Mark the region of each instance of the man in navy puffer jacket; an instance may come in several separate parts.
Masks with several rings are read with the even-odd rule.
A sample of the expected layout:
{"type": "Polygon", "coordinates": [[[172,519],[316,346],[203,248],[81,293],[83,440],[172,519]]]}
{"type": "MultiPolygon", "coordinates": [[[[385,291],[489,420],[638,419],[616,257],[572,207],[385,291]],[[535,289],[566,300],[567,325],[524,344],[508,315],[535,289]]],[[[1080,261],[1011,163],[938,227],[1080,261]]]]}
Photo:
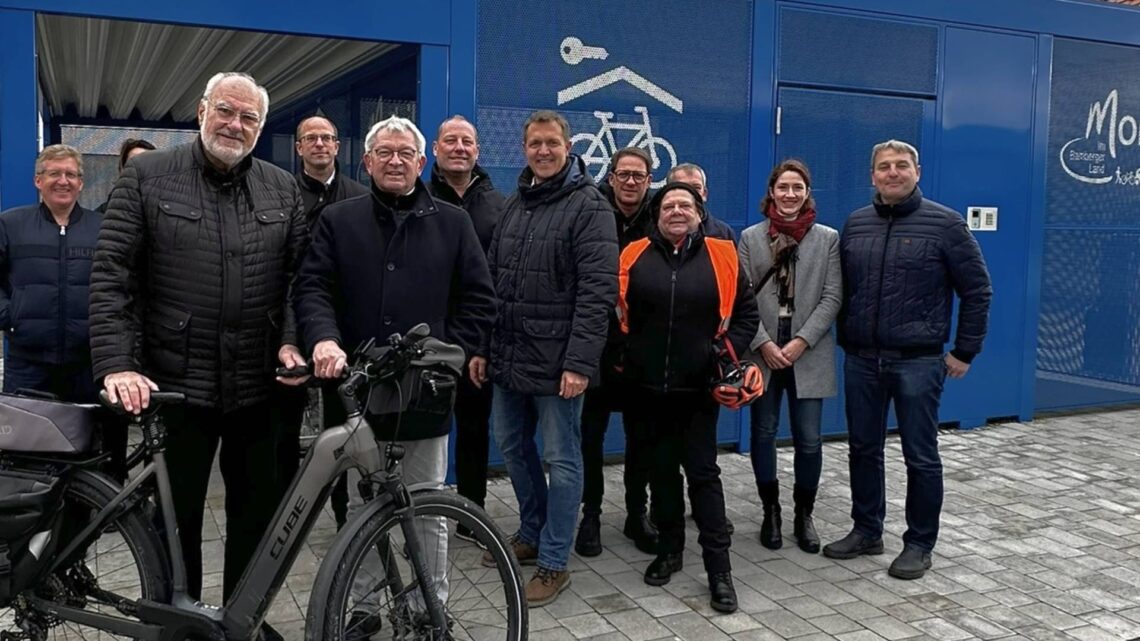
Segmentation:
{"type": "Polygon", "coordinates": [[[93,380],[88,339],[88,294],[93,252],[101,221],[100,213],[80,207],[77,201],[83,186],[82,156],[74,148],[64,145],[51,145],[42,151],[35,161],[35,184],[41,195],[41,203],[12,209],[0,215],[0,325],[7,334],[9,343],[4,365],[4,392],[11,392],[22,388],[52,393],[64,400],[78,402],[94,402],[97,391],[93,380]]]}
{"type": "Polygon", "coordinates": [[[962,378],[983,346],[992,292],[989,275],[979,247],[959,213],[924,197],[917,185],[920,175],[917,150],[907,143],[891,140],[873,147],[871,178],[877,192],[872,205],[853,212],[844,225],[840,248],[844,279],[844,301],[838,322],[840,343],[845,350],[845,388],[849,443],[853,530],[844,538],[824,547],[825,556],[842,559],[883,552],[882,536],[885,513],[884,448],[888,404],[894,401],[907,472],[906,529],[903,550],[890,566],[889,575],[902,579],[919,579],[931,565],[931,552],[936,541],[943,496],[942,468],[937,446],[938,408],[946,376],[962,378]],[[949,340],[954,294],[960,298],[958,325],[953,348],[944,355],[944,344],[949,340]]]}

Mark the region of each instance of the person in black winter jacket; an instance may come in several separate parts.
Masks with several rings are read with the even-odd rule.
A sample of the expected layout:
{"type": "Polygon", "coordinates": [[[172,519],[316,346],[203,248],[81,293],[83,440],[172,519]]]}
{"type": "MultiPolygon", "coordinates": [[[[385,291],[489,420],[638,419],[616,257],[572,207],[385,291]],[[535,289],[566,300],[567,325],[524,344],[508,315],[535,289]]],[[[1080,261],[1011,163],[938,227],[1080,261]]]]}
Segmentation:
{"type": "Polygon", "coordinates": [[[191,597],[201,596],[201,526],[211,466],[221,442],[220,468],[225,481],[227,528],[223,592],[228,598],[273,516],[282,488],[277,436],[269,403],[275,365],[294,367],[305,363],[298,348],[288,290],[308,239],[297,182],[285,171],[250,156],[263,127],[269,104],[267,91],[245,73],[217,73],[209,81],[197,108],[201,135],[189,144],[144,154],[128,162],[113,189],[96,248],[91,277],[91,345],[94,373],[111,398],[136,414],[148,404],[151,389],[186,393],[187,403],[165,411],[167,463],[174,483],[174,499],[191,597]]]}
{"type": "MultiPolygon", "coordinates": [[[[518,191],[510,196],[490,248],[489,261],[500,310],[488,348],[470,362],[472,378],[477,385],[493,382],[493,433],[504,458],[520,507],[521,524],[514,538],[514,552],[523,564],[537,563],[538,569],[526,586],[528,604],[536,607],[552,602],[571,581],[567,567],[582,489],[580,418],[584,391],[596,378],[617,289],[617,242],[611,207],[594,186],[583,160],[569,153],[569,125],[559,113],[541,110],[531,115],[523,126],[524,148],[528,165],[518,179],[518,191]],[[550,469],[549,488],[534,441],[537,430],[543,432],[544,458],[550,469]]],[[[495,563],[488,554],[483,563],[495,563]]]]}
{"type": "Polygon", "coordinates": [[[101,221],[99,213],[85,209],[76,202],[83,187],[83,166],[81,154],[69,145],[51,145],[41,152],[35,162],[35,184],[40,194],[40,204],[14,208],[0,214],[0,326],[9,338],[4,361],[4,392],[26,389],[50,393],[65,401],[88,403],[95,402],[97,393],[93,378],[88,340],[88,304],[91,261],[101,221]]]}
{"type": "MultiPolygon", "coordinates": [[[[486,341],[494,319],[495,303],[487,262],[469,215],[461,209],[432,197],[418,176],[426,163],[426,140],[411,121],[394,115],[374,125],[366,137],[364,163],[373,180],[370,194],[335,203],[325,209],[318,221],[296,285],[297,318],[306,345],[313,345],[312,360],[316,377],[335,380],[345,368],[347,355],[372,337],[380,341],[395,332],[403,334],[420,323],[428,323],[433,337],[461,346],[467,353],[473,353],[486,341]]],[[[438,421],[371,425],[379,440],[404,442],[404,483],[444,484],[447,467],[447,444],[450,416],[438,421]]],[[[422,544],[434,559],[446,559],[446,528],[426,528],[422,544]]],[[[446,586],[446,564],[427,563],[436,585],[446,586]]],[[[350,508],[364,504],[355,493],[350,508]]],[[[360,626],[377,624],[370,618],[360,626]]],[[[384,572],[376,566],[376,577],[384,572]]]]}
{"type": "Polygon", "coordinates": [[[889,567],[888,574],[899,579],[917,579],[931,566],[943,498],[942,468],[937,446],[938,408],[946,377],[959,378],[966,374],[974,357],[981,351],[992,293],[988,272],[979,246],[959,214],[923,196],[917,185],[920,175],[917,150],[907,143],[891,140],[874,146],[870,175],[876,192],[872,205],[851,213],[843,228],[840,245],[844,297],[838,321],[840,345],[845,349],[845,388],[853,526],[849,535],[824,547],[825,556],[842,559],[883,552],[882,534],[886,507],[884,476],[884,446],[889,402],[894,401],[907,471],[906,530],[903,536],[904,549],[889,567]],[[954,294],[961,299],[954,347],[946,354],[943,347],[949,338],[954,294]]]}
{"type": "MultiPolygon", "coordinates": [[[[478,134],[474,126],[462,116],[455,115],[440,123],[432,149],[435,159],[428,188],[434,198],[462,208],[469,215],[484,252],[488,250],[505,204],[504,196],[497,191],[486,173],[478,164],[479,153],[478,134]]],[[[492,393],[489,386],[477,387],[466,376],[460,383],[455,404],[456,441],[455,450],[464,454],[455,460],[456,483],[458,493],[481,507],[485,505],[487,483],[492,393]]],[[[471,533],[461,526],[456,535],[471,541],[471,533]]]]}
{"type": "Polygon", "coordinates": [[[683,482],[677,468],[683,468],[688,483],[714,610],[732,612],[738,608],[729,555],[730,539],[725,512],[724,494],[718,467],[716,429],[719,407],[711,394],[711,384],[716,375],[716,338],[726,331],[725,338],[742,353],[757,331],[759,314],[746,270],[741,267],[734,244],[729,240],[706,237],[700,226],[702,202],[697,191],[684,183],[667,183],[652,200],[658,226],[647,238],[627,245],[620,258],[618,310],[623,337],[622,370],[631,390],[627,416],[637,447],[645,447],[651,463],[652,516],[659,532],[657,556],[644,572],[647,585],[664,585],[683,566],[684,530],[683,482]]]}
{"type": "MultiPolygon", "coordinates": [[[[613,346],[617,331],[616,317],[611,316],[610,338],[602,358],[599,374],[599,384],[587,390],[583,406],[581,424],[584,479],[581,519],[574,549],[582,556],[592,557],[602,553],[600,518],[604,492],[603,473],[604,439],[612,411],[622,412],[626,401],[626,391],[615,371],[617,351],[613,346]]],[[[618,234],[619,252],[631,242],[646,237],[655,226],[655,220],[650,207],[651,159],[643,149],[626,147],[617,151],[612,158],[612,168],[606,183],[598,187],[612,206],[618,234]]],[[[639,448],[632,447],[627,428],[624,472],[626,517],[622,532],[643,552],[655,553],[657,545],[657,532],[647,514],[648,463],[639,448]]]]}

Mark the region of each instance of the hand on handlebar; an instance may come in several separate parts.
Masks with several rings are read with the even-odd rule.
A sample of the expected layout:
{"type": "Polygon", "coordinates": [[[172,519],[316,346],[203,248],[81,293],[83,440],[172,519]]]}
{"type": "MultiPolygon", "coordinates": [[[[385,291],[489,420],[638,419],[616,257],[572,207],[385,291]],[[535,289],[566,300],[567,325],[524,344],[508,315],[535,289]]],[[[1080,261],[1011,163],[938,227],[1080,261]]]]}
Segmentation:
{"type": "Polygon", "coordinates": [[[330,339],[317,343],[313,351],[313,374],[319,378],[332,379],[340,377],[346,365],[347,355],[335,341],[330,339]]]}
{"type": "MultiPolygon", "coordinates": [[[[278,355],[279,361],[284,368],[292,370],[303,368],[306,364],[305,360],[296,346],[287,344],[282,346],[279,350],[278,355]]],[[[293,376],[283,376],[279,375],[275,378],[279,383],[290,386],[299,386],[304,384],[308,379],[309,375],[293,376]]]]}
{"type": "Polygon", "coordinates": [[[120,403],[127,412],[139,415],[149,404],[150,391],[159,391],[158,385],[142,374],[134,371],[125,371],[106,375],[103,382],[104,388],[112,404],[120,403]]]}

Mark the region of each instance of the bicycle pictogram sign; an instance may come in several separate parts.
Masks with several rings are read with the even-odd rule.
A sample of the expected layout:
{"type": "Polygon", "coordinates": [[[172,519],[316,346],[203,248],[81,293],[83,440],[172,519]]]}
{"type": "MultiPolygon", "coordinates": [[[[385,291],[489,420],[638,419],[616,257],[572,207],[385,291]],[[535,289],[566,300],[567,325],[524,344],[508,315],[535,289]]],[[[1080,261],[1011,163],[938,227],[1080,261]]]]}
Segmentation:
{"type": "Polygon", "coordinates": [[[653,134],[647,107],[643,106],[635,106],[634,111],[642,116],[642,122],[638,124],[613,122],[614,112],[595,111],[594,116],[600,121],[601,125],[597,133],[584,132],[575,135],[570,139],[572,151],[579,143],[585,144],[585,149],[579,152],[581,157],[597,182],[601,182],[609,171],[613,154],[623,147],[643,148],[649,155],[651,160],[650,172],[658,179],[651,183],[652,188],[659,188],[664,185],[667,171],[678,164],[676,153],[670,141],[653,134]],[[619,146],[614,137],[614,130],[621,131],[630,131],[634,134],[627,144],[619,146]]]}

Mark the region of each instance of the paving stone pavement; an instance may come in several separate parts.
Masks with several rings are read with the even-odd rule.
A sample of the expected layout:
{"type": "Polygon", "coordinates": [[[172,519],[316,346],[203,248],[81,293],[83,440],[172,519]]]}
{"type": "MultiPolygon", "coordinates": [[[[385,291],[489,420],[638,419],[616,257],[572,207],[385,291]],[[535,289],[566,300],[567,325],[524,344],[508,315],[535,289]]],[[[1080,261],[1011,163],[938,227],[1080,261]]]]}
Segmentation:
{"type": "MultiPolygon", "coordinates": [[[[967,431],[943,431],[940,439],[947,486],[941,533],[932,568],[920,581],[901,581],[888,577],[885,570],[902,545],[905,470],[897,437],[888,439],[887,470],[888,506],[884,555],[840,562],[799,551],[791,540],[791,518],[785,520],[785,549],[769,551],[758,544],[760,509],[748,457],[733,453],[720,454],[728,512],[736,527],[731,554],[741,610],[728,616],[710,610],[694,525],[689,521],[684,571],[661,589],[644,585],[641,574],[651,559],[622,535],[621,465],[607,466],[602,556],[571,559],[572,585],[552,605],[530,611],[530,640],[652,641],[656,639],[765,641],[774,639],[866,641],[916,639],[1128,640],[1140,637],[1140,408],[1044,418],[1027,424],[1011,423],[967,431]]],[[[303,639],[303,621],[315,573],[336,532],[327,508],[268,617],[289,640],[303,639]]],[[[850,529],[846,442],[825,442],[824,474],[815,516],[824,543],[843,536],[850,529]]],[[[220,602],[223,518],[223,487],[216,473],[208,500],[210,515],[204,527],[207,602],[220,602]]],[[[491,482],[488,510],[508,532],[517,524],[517,512],[510,483],[504,477],[491,482]]],[[[782,446],[778,455],[786,513],[791,513],[792,449],[782,446]]]]}

